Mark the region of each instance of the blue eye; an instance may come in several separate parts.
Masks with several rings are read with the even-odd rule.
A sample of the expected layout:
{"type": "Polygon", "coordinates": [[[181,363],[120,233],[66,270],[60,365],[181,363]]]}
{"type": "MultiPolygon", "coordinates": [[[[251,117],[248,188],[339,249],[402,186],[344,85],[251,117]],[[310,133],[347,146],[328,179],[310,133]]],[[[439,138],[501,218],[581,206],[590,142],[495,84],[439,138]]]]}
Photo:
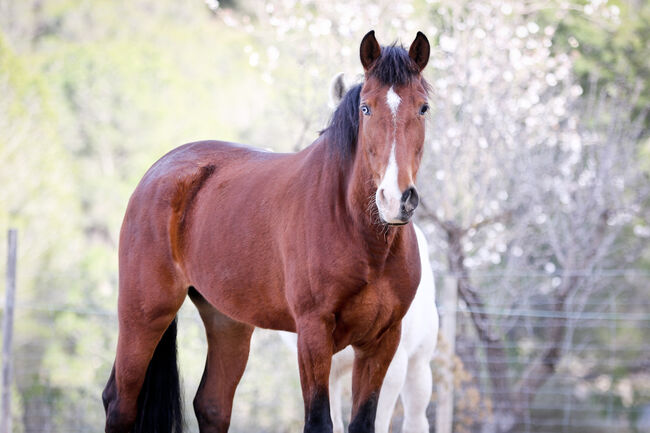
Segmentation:
{"type": "Polygon", "coordinates": [[[361,110],[364,115],[370,115],[370,109],[367,105],[363,104],[362,106],[361,104],[361,110]]]}
{"type": "Polygon", "coordinates": [[[420,115],[424,115],[428,110],[429,108],[428,104],[424,104],[420,109],[420,115]]]}

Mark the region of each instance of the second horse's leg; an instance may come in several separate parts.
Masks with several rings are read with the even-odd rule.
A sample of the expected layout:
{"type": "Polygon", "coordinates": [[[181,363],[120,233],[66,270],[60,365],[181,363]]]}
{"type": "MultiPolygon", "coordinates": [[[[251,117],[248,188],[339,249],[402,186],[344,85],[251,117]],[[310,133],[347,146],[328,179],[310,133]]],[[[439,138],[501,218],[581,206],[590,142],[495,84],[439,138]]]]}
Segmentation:
{"type": "Polygon", "coordinates": [[[404,385],[407,373],[408,361],[408,357],[404,348],[399,346],[392,360],[385,376],[379,397],[375,422],[375,433],[389,433],[390,428],[390,424],[397,400],[404,385]]]}
{"type": "Polygon", "coordinates": [[[432,392],[432,374],[429,362],[432,355],[428,352],[423,354],[418,354],[412,357],[409,361],[406,383],[401,395],[402,402],[404,407],[404,420],[402,432],[407,433],[426,433],[430,430],[426,414],[426,410],[430,401],[432,392]]]}
{"type": "Polygon", "coordinates": [[[344,426],[342,408],[343,380],[352,369],[354,360],[354,354],[351,347],[347,347],[333,356],[331,366],[329,383],[330,405],[333,428],[333,433],[344,433],[344,426]]]}

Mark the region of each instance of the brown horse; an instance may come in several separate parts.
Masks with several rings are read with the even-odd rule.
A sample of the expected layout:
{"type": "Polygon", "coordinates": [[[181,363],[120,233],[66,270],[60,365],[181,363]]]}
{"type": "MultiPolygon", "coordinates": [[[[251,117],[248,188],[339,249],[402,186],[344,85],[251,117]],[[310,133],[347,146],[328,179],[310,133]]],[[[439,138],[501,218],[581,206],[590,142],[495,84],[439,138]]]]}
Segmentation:
{"type": "Polygon", "coordinates": [[[420,279],[420,261],[415,234],[410,219],[419,202],[414,183],[423,149],[428,86],[421,73],[428,61],[430,48],[426,37],[419,31],[408,52],[401,46],[380,47],[371,30],[361,42],[360,56],[366,81],[348,91],[328,126],[311,146],[296,154],[276,154],[218,141],[189,143],[169,152],[150,168],[132,195],[121,230],[119,253],[119,335],[115,366],[102,396],[106,412],[106,432],[181,432],[183,424],[176,361],[176,313],[188,294],[198,309],[206,329],[208,348],[205,370],[193,405],[202,433],[228,431],[234,393],[245,368],[254,326],[297,332],[299,365],[305,412],[305,432],[332,432],[327,385],[332,355],[350,344],[354,347],[352,432],[373,432],[378,393],[399,341],[401,321],[413,298],[420,279]]]}

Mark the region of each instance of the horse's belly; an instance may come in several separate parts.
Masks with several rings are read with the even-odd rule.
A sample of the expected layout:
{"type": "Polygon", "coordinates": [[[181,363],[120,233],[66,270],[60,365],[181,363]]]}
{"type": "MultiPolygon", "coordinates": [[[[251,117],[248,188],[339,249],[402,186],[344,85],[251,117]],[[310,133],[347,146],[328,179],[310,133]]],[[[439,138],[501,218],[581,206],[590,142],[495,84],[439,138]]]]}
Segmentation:
{"type": "Polygon", "coordinates": [[[209,262],[206,258],[207,250],[202,260],[197,259],[192,262],[192,284],[215,308],[235,320],[259,327],[282,330],[295,331],[295,323],[288,306],[282,284],[282,276],[277,271],[280,265],[272,265],[272,258],[262,256],[258,248],[240,251],[219,249],[217,245],[235,245],[235,243],[223,243],[216,240],[215,244],[205,241],[206,248],[210,249],[209,262]]]}
{"type": "Polygon", "coordinates": [[[295,332],[295,322],[286,303],[282,301],[284,297],[273,294],[274,290],[266,290],[261,287],[254,288],[237,285],[231,286],[225,284],[220,286],[218,290],[210,290],[202,294],[216,309],[237,321],[263,328],[295,332]]]}

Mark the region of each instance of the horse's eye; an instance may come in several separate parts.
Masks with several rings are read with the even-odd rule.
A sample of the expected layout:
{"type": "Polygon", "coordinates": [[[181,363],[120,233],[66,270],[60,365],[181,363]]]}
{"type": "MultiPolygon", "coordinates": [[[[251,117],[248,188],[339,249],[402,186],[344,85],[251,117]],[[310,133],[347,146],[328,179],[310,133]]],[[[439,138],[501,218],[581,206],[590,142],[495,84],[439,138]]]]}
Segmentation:
{"type": "Polygon", "coordinates": [[[361,105],[361,110],[364,115],[370,115],[370,109],[366,104],[362,104],[364,105],[361,105]]]}
{"type": "Polygon", "coordinates": [[[429,108],[428,104],[424,104],[420,109],[420,115],[424,115],[428,110],[429,108]]]}

